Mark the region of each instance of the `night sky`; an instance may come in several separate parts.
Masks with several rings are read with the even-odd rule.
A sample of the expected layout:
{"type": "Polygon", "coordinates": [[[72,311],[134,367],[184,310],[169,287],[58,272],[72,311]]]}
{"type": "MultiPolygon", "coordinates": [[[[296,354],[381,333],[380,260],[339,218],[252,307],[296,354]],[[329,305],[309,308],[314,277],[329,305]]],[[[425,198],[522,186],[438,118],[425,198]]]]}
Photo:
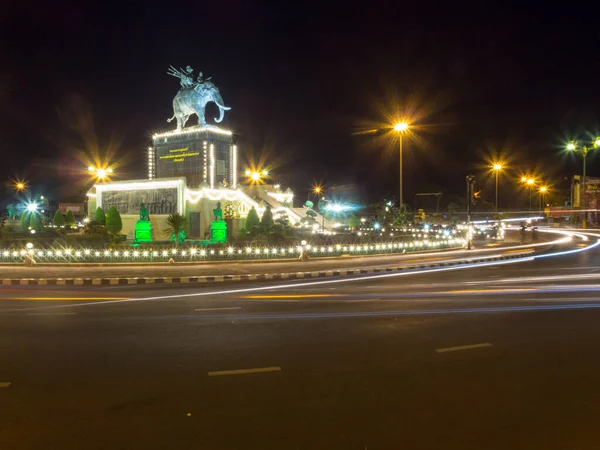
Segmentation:
{"type": "MultiPolygon", "coordinates": [[[[555,186],[580,167],[580,161],[561,156],[561,144],[566,138],[598,133],[600,96],[600,31],[594,11],[565,14],[487,7],[477,11],[457,8],[437,10],[428,2],[422,11],[399,2],[281,3],[265,4],[248,0],[239,2],[173,2],[158,10],[149,2],[132,6],[79,2],[22,3],[1,10],[0,128],[1,176],[4,182],[16,177],[28,179],[34,189],[64,200],[76,200],[88,181],[83,171],[94,154],[115,163],[120,178],[145,178],[145,152],[151,133],[174,128],[165,122],[172,114],[171,102],[180,82],[166,74],[169,65],[189,66],[213,78],[230,110],[221,126],[231,129],[247,163],[264,161],[284,186],[291,185],[301,199],[315,181],[329,186],[351,185],[346,194],[363,203],[397,193],[398,165],[397,144],[383,132],[372,134],[365,131],[384,127],[401,115],[412,118],[414,134],[405,140],[405,199],[411,204],[414,193],[440,191],[462,195],[466,173],[478,174],[487,199],[494,197],[483,168],[486,158],[502,151],[515,170],[507,174],[504,203],[513,201],[508,189],[518,172],[531,170],[555,186]]],[[[600,169],[590,157],[588,174],[600,176],[600,169]]],[[[218,111],[209,107],[209,119],[218,111]]],[[[4,203],[11,191],[5,188],[4,203]]]]}

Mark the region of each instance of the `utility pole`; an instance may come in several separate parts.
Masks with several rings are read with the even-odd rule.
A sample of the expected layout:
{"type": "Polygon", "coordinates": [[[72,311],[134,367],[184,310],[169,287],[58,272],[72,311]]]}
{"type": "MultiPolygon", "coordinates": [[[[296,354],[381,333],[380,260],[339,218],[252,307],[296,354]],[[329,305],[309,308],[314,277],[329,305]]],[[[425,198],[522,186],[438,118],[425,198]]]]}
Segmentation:
{"type": "Polygon", "coordinates": [[[471,234],[471,206],[475,201],[475,176],[471,175],[466,175],[467,199],[467,232],[466,236],[467,242],[467,249],[472,249],[471,234]]]}

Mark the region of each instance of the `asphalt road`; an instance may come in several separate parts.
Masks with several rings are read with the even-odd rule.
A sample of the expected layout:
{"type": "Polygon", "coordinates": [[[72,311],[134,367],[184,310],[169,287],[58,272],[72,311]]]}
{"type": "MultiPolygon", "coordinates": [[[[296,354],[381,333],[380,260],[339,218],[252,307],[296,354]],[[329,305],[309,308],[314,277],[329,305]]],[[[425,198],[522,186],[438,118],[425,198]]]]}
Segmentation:
{"type": "Polygon", "coordinates": [[[0,449],[361,449],[597,449],[600,438],[600,388],[597,381],[600,368],[600,250],[592,249],[587,252],[492,266],[313,281],[203,289],[191,287],[161,287],[38,288],[10,286],[0,288],[0,449]]]}

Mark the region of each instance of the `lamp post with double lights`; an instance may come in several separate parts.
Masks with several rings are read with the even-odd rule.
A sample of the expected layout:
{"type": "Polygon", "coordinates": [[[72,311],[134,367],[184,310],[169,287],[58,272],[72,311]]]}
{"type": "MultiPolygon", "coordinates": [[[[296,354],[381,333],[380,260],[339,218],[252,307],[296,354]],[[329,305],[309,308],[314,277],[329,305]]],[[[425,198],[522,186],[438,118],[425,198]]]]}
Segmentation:
{"type": "Polygon", "coordinates": [[[269,175],[269,171],[265,169],[262,170],[246,169],[245,174],[251,184],[261,184],[264,178],[268,177],[269,175]]]}
{"type": "Polygon", "coordinates": [[[88,165],[88,172],[93,175],[96,179],[100,181],[104,181],[110,178],[110,176],[114,173],[114,169],[110,167],[98,167],[90,165],[89,167],[88,165]]]}

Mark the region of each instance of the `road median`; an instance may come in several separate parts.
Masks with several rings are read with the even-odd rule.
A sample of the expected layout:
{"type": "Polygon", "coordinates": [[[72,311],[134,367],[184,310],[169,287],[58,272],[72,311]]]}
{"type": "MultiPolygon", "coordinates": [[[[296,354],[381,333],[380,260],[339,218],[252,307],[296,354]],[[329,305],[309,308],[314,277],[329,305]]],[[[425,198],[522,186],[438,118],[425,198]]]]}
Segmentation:
{"type": "MultiPolygon", "coordinates": [[[[359,275],[389,273],[422,269],[428,269],[471,264],[515,259],[528,257],[534,253],[533,251],[524,251],[518,253],[514,252],[476,257],[444,258],[418,262],[411,262],[407,261],[402,264],[365,267],[355,267],[326,270],[274,272],[270,273],[255,273],[203,276],[142,276],[126,277],[122,276],[100,277],[79,277],[67,278],[63,277],[49,278],[44,277],[36,278],[6,278],[1,280],[2,285],[51,285],[74,286],[101,286],[134,285],[185,284],[194,284],[202,286],[208,286],[221,283],[273,281],[351,276],[359,275]]],[[[297,266],[303,263],[296,263],[297,266]]]]}

